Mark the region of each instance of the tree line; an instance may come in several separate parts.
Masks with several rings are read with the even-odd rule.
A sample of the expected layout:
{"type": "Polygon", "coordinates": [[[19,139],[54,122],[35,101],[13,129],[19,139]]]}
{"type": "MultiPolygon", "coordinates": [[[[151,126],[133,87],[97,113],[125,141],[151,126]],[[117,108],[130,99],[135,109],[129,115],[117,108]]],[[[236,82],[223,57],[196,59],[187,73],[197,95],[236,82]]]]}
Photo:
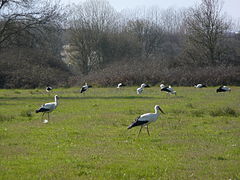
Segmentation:
{"type": "Polygon", "coordinates": [[[114,9],[108,1],[102,0],[88,0],[73,6],[65,7],[58,3],[53,4],[48,1],[24,0],[0,0],[0,88],[30,88],[41,87],[49,84],[59,86],[70,86],[89,81],[99,85],[111,86],[121,81],[131,85],[137,84],[144,80],[153,84],[160,82],[171,83],[177,85],[191,85],[199,81],[214,85],[218,83],[231,84],[239,84],[240,46],[240,34],[238,30],[231,31],[235,22],[222,12],[222,6],[219,0],[202,0],[200,4],[186,9],[175,9],[171,8],[163,10],[157,7],[126,10],[119,12],[114,9]]]}

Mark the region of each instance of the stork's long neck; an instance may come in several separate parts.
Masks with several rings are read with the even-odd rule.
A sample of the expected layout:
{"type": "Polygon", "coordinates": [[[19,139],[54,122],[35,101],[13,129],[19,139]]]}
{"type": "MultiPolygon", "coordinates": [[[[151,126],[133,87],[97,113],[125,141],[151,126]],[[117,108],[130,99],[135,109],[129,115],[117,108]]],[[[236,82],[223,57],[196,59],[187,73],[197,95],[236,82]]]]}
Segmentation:
{"type": "Polygon", "coordinates": [[[159,115],[160,113],[158,109],[156,107],[155,109],[155,114],[159,115]]]}
{"type": "Polygon", "coordinates": [[[59,98],[55,97],[55,103],[57,107],[58,105],[58,99],[59,98]]]}

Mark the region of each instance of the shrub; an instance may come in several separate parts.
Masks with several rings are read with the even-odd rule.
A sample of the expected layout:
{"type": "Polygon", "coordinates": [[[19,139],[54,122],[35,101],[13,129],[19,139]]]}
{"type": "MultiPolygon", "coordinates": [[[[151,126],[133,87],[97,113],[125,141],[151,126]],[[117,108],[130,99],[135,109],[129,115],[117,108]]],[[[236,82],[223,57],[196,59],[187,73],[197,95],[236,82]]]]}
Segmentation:
{"type": "Polygon", "coordinates": [[[0,82],[0,88],[31,88],[44,87],[48,85],[55,86],[65,86],[69,77],[71,74],[67,69],[62,61],[56,58],[51,55],[45,54],[39,50],[38,52],[36,49],[30,50],[21,50],[21,56],[18,57],[17,50],[11,50],[7,49],[2,53],[0,55],[0,70],[1,68],[0,78],[3,77],[3,78],[0,82]]]}
{"type": "Polygon", "coordinates": [[[88,82],[97,85],[106,87],[107,86],[116,86],[120,81],[128,85],[139,85],[145,82],[154,85],[162,83],[167,84],[178,86],[192,86],[195,84],[200,82],[208,85],[209,86],[214,86],[222,84],[229,84],[238,85],[240,82],[240,67],[226,66],[221,65],[216,67],[204,67],[174,66],[170,66],[166,60],[141,60],[132,59],[110,64],[101,70],[96,71],[92,72],[85,76],[80,76],[76,77],[69,82],[69,84],[74,85],[81,83],[88,82]]]}

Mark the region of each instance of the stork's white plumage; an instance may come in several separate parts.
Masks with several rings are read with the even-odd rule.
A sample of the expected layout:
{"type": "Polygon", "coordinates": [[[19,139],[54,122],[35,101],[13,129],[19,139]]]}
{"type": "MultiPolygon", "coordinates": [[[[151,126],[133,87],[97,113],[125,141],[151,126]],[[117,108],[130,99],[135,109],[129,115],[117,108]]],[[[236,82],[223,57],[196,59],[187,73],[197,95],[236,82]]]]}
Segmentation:
{"type": "Polygon", "coordinates": [[[176,96],[176,91],[174,91],[174,90],[169,84],[169,87],[165,87],[161,88],[161,91],[164,91],[168,93],[169,94],[175,94],[176,96]]]}
{"type": "MultiPolygon", "coordinates": [[[[36,113],[42,112],[43,113],[42,115],[42,119],[44,115],[46,113],[48,113],[48,119],[49,121],[49,113],[53,111],[53,110],[57,108],[58,104],[58,99],[60,98],[56,95],[55,94],[54,99],[56,101],[44,104],[37,110],[36,109],[36,113]]],[[[47,123],[48,121],[44,120],[43,124],[44,123],[47,123]]]]}
{"type": "Polygon", "coordinates": [[[140,85],[143,86],[145,88],[147,88],[151,86],[145,83],[144,83],[140,85]]]}
{"type": "Polygon", "coordinates": [[[160,88],[162,89],[166,86],[164,84],[160,84],[160,88]]]}
{"type": "Polygon", "coordinates": [[[141,94],[143,92],[145,85],[146,84],[141,84],[141,87],[137,88],[137,94],[141,94]]]}
{"type": "Polygon", "coordinates": [[[92,88],[92,86],[87,84],[86,82],[84,86],[82,86],[81,90],[80,88],[80,93],[82,93],[86,91],[90,88],[92,88]]]}
{"type": "Polygon", "coordinates": [[[149,132],[148,128],[148,124],[149,124],[156,121],[160,114],[159,112],[160,110],[163,114],[164,113],[160,107],[159,105],[155,105],[154,110],[155,108],[155,113],[147,113],[140,116],[136,118],[136,120],[127,128],[130,129],[136,126],[141,126],[140,131],[139,129],[138,137],[141,131],[143,126],[146,126],[147,128],[148,135],[150,135],[149,132]]]}
{"type": "Polygon", "coordinates": [[[230,92],[231,90],[232,89],[226,86],[221,86],[216,90],[217,94],[219,92],[230,92]]]}
{"type": "Polygon", "coordinates": [[[196,88],[201,88],[208,87],[206,85],[202,84],[198,84],[193,86],[196,88]]]}
{"type": "Polygon", "coordinates": [[[118,88],[125,86],[127,86],[125,84],[121,83],[119,83],[117,87],[118,88]]]}

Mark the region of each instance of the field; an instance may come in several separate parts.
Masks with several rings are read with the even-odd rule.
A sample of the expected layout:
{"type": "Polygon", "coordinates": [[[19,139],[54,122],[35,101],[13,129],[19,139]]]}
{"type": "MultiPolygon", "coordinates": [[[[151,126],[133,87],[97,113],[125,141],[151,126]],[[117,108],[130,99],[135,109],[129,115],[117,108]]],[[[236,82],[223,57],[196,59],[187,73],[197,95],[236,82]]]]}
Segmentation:
{"type": "Polygon", "coordinates": [[[160,91],[159,87],[153,87],[144,90],[143,94],[136,95],[136,87],[126,87],[122,89],[110,88],[92,88],[84,95],[79,93],[79,88],[56,89],[48,96],[43,89],[25,90],[0,90],[0,179],[107,179],[214,179],[219,180],[240,179],[240,87],[232,87],[232,93],[215,93],[216,87],[211,87],[204,89],[196,89],[192,87],[176,87],[177,95],[168,95],[160,91]],[[141,134],[137,137],[139,127],[127,130],[128,126],[138,115],[149,112],[153,112],[156,104],[160,105],[166,114],[160,116],[157,121],[149,125],[150,137],[144,127],[141,134]],[[59,107],[50,114],[50,120],[48,124],[42,124],[41,114],[36,114],[35,110],[43,103],[52,101],[55,94],[59,95],[59,107]]]}

